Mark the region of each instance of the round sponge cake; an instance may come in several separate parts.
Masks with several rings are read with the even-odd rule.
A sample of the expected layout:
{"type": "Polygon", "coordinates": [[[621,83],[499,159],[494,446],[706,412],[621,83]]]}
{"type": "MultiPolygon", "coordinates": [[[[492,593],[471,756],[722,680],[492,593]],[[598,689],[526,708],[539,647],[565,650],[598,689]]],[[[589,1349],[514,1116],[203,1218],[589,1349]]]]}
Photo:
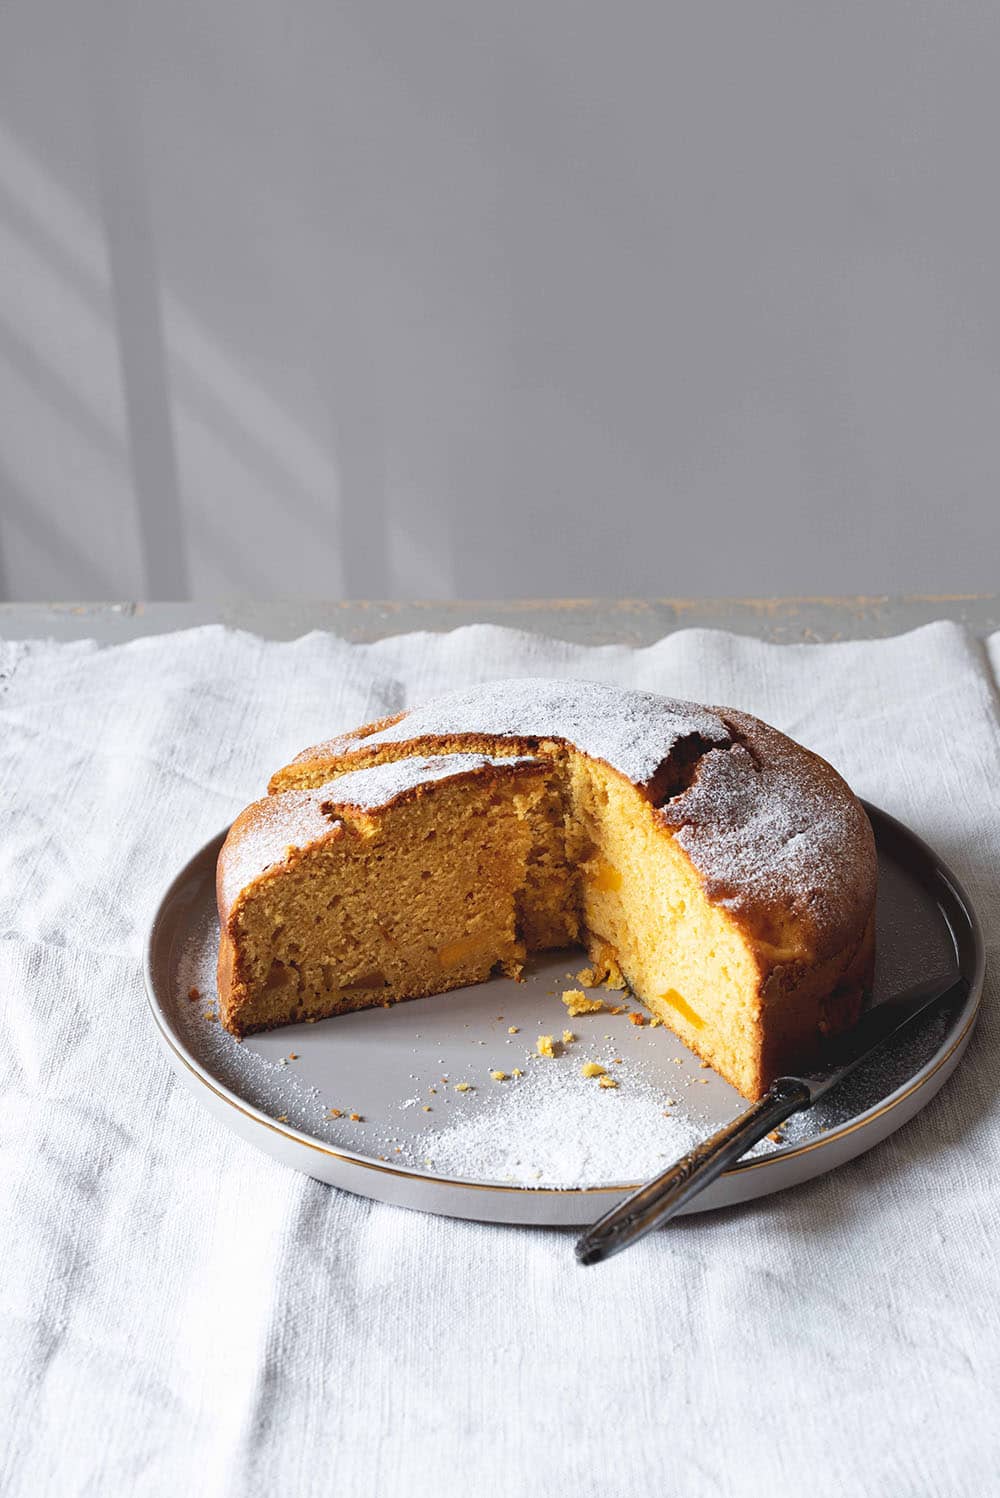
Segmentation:
{"type": "Polygon", "coordinates": [[[851,1025],[859,1014],[873,968],[876,859],[871,827],[859,801],[828,763],[753,716],[603,684],[529,679],[471,687],[307,750],[272,778],[269,795],[238,817],[220,854],[218,888],[221,928],[219,990],[222,1021],[234,1034],[419,996],[481,981],[498,969],[515,976],[530,951],[580,942],[605,973],[621,973],[638,998],[746,1096],[758,1097],[776,1075],[816,1061],[826,1037],[851,1025]]]}

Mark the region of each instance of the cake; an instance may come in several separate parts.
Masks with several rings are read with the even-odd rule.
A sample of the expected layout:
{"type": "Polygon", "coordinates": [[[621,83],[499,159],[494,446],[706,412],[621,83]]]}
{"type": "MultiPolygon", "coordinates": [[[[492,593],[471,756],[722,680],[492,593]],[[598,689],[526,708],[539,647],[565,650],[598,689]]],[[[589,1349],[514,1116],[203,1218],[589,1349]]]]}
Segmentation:
{"type": "Polygon", "coordinates": [[[601,973],[621,972],[635,997],[746,1097],[758,1098],[776,1075],[816,1062],[825,1039],[856,1022],[873,972],[876,862],[873,834],[864,809],[841,777],[822,759],[755,717],[604,684],[530,679],[481,684],[309,748],[273,776],[267,796],[247,808],[230,828],[218,864],[220,1019],[234,1036],[476,984],[497,971],[517,978],[530,952],[578,943],[601,973]]]}

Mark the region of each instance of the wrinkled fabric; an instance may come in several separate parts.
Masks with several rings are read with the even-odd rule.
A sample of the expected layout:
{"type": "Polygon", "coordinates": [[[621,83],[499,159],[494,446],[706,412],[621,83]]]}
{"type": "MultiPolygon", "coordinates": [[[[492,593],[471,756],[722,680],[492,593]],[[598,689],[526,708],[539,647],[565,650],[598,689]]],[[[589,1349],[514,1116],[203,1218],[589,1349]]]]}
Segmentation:
{"type": "Polygon", "coordinates": [[[965,1061],[923,1114],[864,1157],[798,1188],[744,1206],[680,1221],[604,1267],[577,1269],[569,1233],[453,1222],[370,1202],[284,1169],[211,1118],[169,1072],[147,1012],[141,976],[143,938],[161,892],[183,862],[264,787],[269,773],[307,744],[463,683],[530,674],[602,679],[752,711],[828,757],[860,793],[910,824],[953,865],[980,910],[994,968],[1000,907],[1000,636],[983,646],[950,623],[879,641],[778,647],[716,631],[679,632],[646,649],[586,648],[486,626],[351,645],[321,633],[280,644],[214,626],[110,648],[37,642],[0,644],[0,1079],[0,1491],[9,1498],[71,1495],[451,1498],[460,1495],[846,1495],[981,1495],[999,1480],[1000,1055],[994,975],[965,1061]]]}

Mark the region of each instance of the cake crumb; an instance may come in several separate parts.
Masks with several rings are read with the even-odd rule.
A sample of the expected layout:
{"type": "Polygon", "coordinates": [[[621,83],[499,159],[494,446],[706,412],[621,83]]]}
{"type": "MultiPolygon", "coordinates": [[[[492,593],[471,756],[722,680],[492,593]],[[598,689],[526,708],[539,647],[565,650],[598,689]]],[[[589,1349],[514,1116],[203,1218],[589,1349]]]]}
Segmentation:
{"type": "Polygon", "coordinates": [[[288,1123],[288,1115],[283,1113],[276,1116],[276,1121],[284,1123],[288,1123]]]}
{"type": "Polygon", "coordinates": [[[508,1074],[500,1070],[494,1070],[489,1073],[491,1077],[494,1081],[501,1082],[508,1080],[508,1074]]]}
{"type": "Polygon", "coordinates": [[[508,1028],[508,1033],[512,1035],[519,1033],[519,1026],[513,1025],[508,1028]]]}
{"type": "Polygon", "coordinates": [[[574,1032],[567,1029],[564,1029],[562,1036],[563,1043],[568,1045],[574,1042],[577,1038],[574,1032]]]}
{"type": "Polygon", "coordinates": [[[555,1047],[554,1037],[550,1035],[540,1035],[537,1039],[536,1046],[536,1050],[539,1057],[554,1058],[556,1054],[555,1047]]]}
{"type": "Polygon", "coordinates": [[[578,989],[573,989],[562,992],[562,1001],[566,1006],[570,1016],[575,1017],[583,1014],[599,1012],[605,1008],[604,1003],[602,999],[589,997],[578,989]]]}
{"type": "Polygon", "coordinates": [[[587,1078],[598,1077],[602,1077],[606,1075],[605,1068],[598,1063],[592,1061],[584,1063],[581,1067],[581,1076],[587,1078]]]}
{"type": "Polygon", "coordinates": [[[778,1129],[774,1129],[768,1133],[767,1138],[777,1144],[785,1143],[784,1137],[778,1129]]]}
{"type": "Polygon", "coordinates": [[[290,1052],[288,1058],[290,1060],[295,1060],[299,1059],[298,1053],[290,1052]]]}
{"type": "Polygon", "coordinates": [[[586,987],[592,987],[602,983],[607,989],[620,990],[626,989],[627,984],[611,948],[602,944],[600,956],[592,960],[591,964],[580,971],[576,976],[578,981],[586,987]]]}
{"type": "Polygon", "coordinates": [[[710,1065],[706,1060],[702,1059],[699,1063],[700,1069],[708,1069],[710,1065]]]}
{"type": "Polygon", "coordinates": [[[191,986],[188,991],[188,995],[187,996],[190,1001],[196,1001],[201,997],[200,990],[197,986],[191,986]]]}
{"type": "Polygon", "coordinates": [[[623,1058],[619,1057],[615,1057],[613,1060],[613,1064],[619,1065],[623,1064],[623,1058]]]}
{"type": "Polygon", "coordinates": [[[328,1117],[335,1119],[343,1116],[343,1110],[336,1108],[330,1108],[328,1111],[328,1117]]]}
{"type": "Polygon", "coordinates": [[[455,1084],[454,1088],[457,1092],[464,1093],[473,1090],[471,1084],[466,1081],[463,1081],[455,1084]]]}
{"type": "Polygon", "coordinates": [[[645,1024],[645,1019],[644,1015],[638,1012],[633,1012],[629,1014],[629,1019],[632,1024],[640,1027],[645,1024]]]}
{"type": "Polygon", "coordinates": [[[423,1105],[423,1111],[428,1112],[428,1113],[432,1111],[431,1105],[423,1105]]]}
{"type": "Polygon", "coordinates": [[[662,1026],[663,1022],[661,1018],[655,1015],[650,1018],[649,1024],[651,1028],[662,1026]]]}
{"type": "Polygon", "coordinates": [[[519,1068],[513,1068],[511,1075],[514,1078],[519,1078],[524,1075],[523,1070],[519,1068]]]}
{"type": "Polygon", "coordinates": [[[601,1088],[610,1089],[617,1089],[618,1085],[618,1081],[606,1074],[598,1078],[598,1084],[601,1088]]]}
{"type": "Polygon", "coordinates": [[[363,1121],[363,1116],[356,1112],[352,1112],[349,1116],[351,1121],[359,1122],[363,1121]]]}

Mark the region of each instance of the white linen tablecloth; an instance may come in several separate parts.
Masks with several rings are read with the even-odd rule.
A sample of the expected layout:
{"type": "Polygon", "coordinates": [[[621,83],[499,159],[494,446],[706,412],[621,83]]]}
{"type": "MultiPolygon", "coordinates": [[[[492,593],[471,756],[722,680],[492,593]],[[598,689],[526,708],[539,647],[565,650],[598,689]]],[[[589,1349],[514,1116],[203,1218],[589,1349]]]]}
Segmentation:
{"type": "Polygon", "coordinates": [[[679,1222],[604,1267],[577,1269],[570,1234],[448,1221],[368,1202],[281,1168],[211,1119],[170,1075],[147,1014],[139,966],[144,933],[160,892],[184,860],[262,788],[270,771],[308,743],[463,682],[529,673],[603,679],[751,710],[827,756],[861,793],[910,823],[952,863],[980,908],[996,968],[1000,847],[1000,636],[984,647],[950,623],[880,642],[776,647],[714,631],[679,632],[646,649],[584,648],[485,626],[352,646],[319,632],[286,644],[211,627],[110,648],[37,642],[0,645],[0,995],[2,1026],[0,1285],[0,1491],[8,1498],[47,1495],[233,1495],[440,1498],[472,1494],[585,1498],[589,1495],[979,1495],[1000,1489],[999,1060],[995,978],[964,1064],[925,1113],[873,1151],[839,1171],[758,1203],[679,1222]]]}

